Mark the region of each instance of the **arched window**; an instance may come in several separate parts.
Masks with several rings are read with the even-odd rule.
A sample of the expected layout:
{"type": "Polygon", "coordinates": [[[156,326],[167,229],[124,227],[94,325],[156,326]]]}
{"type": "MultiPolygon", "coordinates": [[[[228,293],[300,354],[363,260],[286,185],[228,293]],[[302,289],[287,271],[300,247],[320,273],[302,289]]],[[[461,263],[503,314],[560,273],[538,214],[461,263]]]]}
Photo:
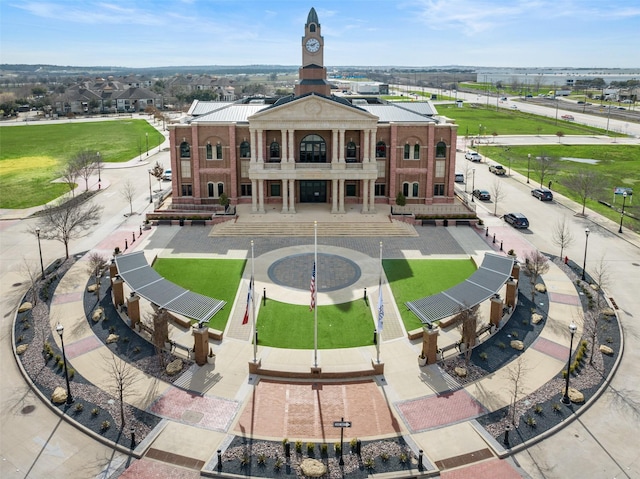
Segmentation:
{"type": "Polygon", "coordinates": [[[352,141],[351,141],[347,143],[346,150],[346,162],[350,162],[351,163],[356,162],[357,158],[356,157],[356,144],[352,141]]]}
{"type": "Polygon", "coordinates": [[[405,183],[407,182],[403,183],[403,194],[405,197],[409,197],[409,183],[405,183]]]}
{"type": "Polygon", "coordinates": [[[316,27],[315,24],[311,24],[309,29],[312,33],[316,31],[316,27]]]}
{"type": "Polygon", "coordinates": [[[418,197],[419,195],[419,184],[416,182],[415,181],[412,185],[412,196],[414,197],[418,197]]]}
{"type": "Polygon", "coordinates": [[[300,148],[299,161],[302,163],[326,163],[326,144],[324,139],[320,136],[315,134],[304,136],[300,144],[300,148]]]}
{"type": "Polygon", "coordinates": [[[269,157],[270,161],[274,162],[278,162],[280,159],[280,146],[278,142],[275,141],[271,143],[270,148],[269,157]]]}
{"type": "Polygon", "coordinates": [[[243,158],[250,158],[251,155],[250,146],[249,142],[245,141],[243,141],[240,145],[240,157],[243,158]]]}
{"type": "Polygon", "coordinates": [[[210,143],[206,145],[206,159],[208,160],[212,160],[213,158],[213,149],[211,144],[210,143]]]}
{"type": "Polygon", "coordinates": [[[410,159],[410,146],[408,143],[404,145],[404,152],[403,159],[407,160],[410,159]]]}
{"type": "Polygon", "coordinates": [[[383,141],[379,141],[376,145],[376,158],[386,158],[386,145],[383,141]]]}
{"type": "Polygon", "coordinates": [[[421,145],[418,144],[414,145],[414,157],[412,157],[416,160],[420,159],[420,146],[421,145]]]}
{"type": "Polygon", "coordinates": [[[222,160],[222,145],[218,142],[216,146],[216,159],[221,160],[222,160]]]}
{"type": "Polygon", "coordinates": [[[218,197],[222,195],[224,192],[224,183],[220,182],[218,183],[217,184],[217,195],[218,197]]]}
{"type": "Polygon", "coordinates": [[[213,198],[215,197],[214,183],[210,182],[208,184],[207,182],[208,197],[213,198]]]}
{"type": "Polygon", "coordinates": [[[443,142],[437,142],[436,147],[435,156],[438,158],[442,158],[446,157],[446,144],[443,142]]]}
{"type": "Polygon", "coordinates": [[[183,158],[190,158],[190,145],[185,141],[180,144],[180,157],[183,158]]]}

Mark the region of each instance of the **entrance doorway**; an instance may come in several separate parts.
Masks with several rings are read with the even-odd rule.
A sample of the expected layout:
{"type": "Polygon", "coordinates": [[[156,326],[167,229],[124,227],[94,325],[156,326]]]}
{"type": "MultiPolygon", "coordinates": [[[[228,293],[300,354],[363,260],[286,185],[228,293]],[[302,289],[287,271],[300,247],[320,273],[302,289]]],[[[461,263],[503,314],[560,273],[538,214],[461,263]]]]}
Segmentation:
{"type": "Polygon", "coordinates": [[[325,181],[300,181],[300,203],[326,203],[327,198],[326,194],[327,182],[325,181]]]}

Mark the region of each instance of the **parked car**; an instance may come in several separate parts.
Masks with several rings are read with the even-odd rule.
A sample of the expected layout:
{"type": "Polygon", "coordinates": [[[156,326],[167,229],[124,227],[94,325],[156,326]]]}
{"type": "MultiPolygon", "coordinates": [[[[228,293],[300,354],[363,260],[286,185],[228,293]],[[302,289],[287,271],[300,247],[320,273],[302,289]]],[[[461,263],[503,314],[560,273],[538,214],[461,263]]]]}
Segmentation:
{"type": "Polygon", "coordinates": [[[498,164],[494,164],[489,166],[489,170],[490,172],[500,176],[505,175],[506,171],[503,166],[498,164]]]}
{"type": "Polygon", "coordinates": [[[472,194],[473,194],[473,196],[481,200],[485,201],[489,201],[491,198],[490,193],[486,190],[475,189],[472,194]]]}
{"type": "Polygon", "coordinates": [[[553,200],[553,193],[549,190],[545,188],[536,188],[531,191],[531,195],[537,198],[541,201],[549,201],[553,200]]]}
{"type": "Polygon", "coordinates": [[[567,114],[561,116],[562,119],[568,121],[573,121],[574,119],[575,118],[571,115],[567,114]]]}
{"type": "Polygon", "coordinates": [[[529,224],[528,219],[522,213],[518,213],[514,212],[515,213],[508,213],[503,216],[503,219],[514,227],[517,228],[528,228],[529,224]]]}
{"type": "Polygon", "coordinates": [[[518,109],[517,105],[513,105],[512,104],[511,109],[518,110],[518,109]]]}
{"type": "Polygon", "coordinates": [[[455,182],[458,183],[463,183],[465,182],[465,178],[463,173],[455,173],[455,182]]]}
{"type": "Polygon", "coordinates": [[[465,159],[469,160],[473,162],[481,162],[482,158],[480,154],[474,151],[470,151],[466,153],[465,154],[465,159]]]}
{"type": "Polygon", "coordinates": [[[163,172],[162,179],[166,181],[171,181],[172,179],[172,171],[171,169],[167,169],[163,172]]]}

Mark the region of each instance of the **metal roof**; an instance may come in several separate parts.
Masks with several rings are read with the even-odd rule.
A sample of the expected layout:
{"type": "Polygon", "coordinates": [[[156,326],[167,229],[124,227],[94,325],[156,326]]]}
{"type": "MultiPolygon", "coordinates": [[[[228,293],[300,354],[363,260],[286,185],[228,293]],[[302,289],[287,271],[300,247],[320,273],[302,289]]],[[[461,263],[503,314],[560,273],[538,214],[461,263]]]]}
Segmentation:
{"type": "Polygon", "coordinates": [[[206,322],[214,315],[223,308],[226,302],[189,291],[165,279],[149,266],[143,251],[126,254],[117,255],[115,259],[119,274],[131,290],[135,292],[145,299],[169,311],[177,313],[196,320],[201,323],[206,322]]]}
{"type": "Polygon", "coordinates": [[[198,117],[203,115],[226,107],[234,103],[232,102],[227,102],[205,101],[194,100],[187,114],[198,117]]]}
{"type": "Polygon", "coordinates": [[[269,105],[261,104],[229,104],[225,107],[202,115],[192,121],[192,123],[207,122],[248,122],[248,117],[264,109],[269,107],[269,105]]]}
{"type": "Polygon", "coordinates": [[[435,123],[434,119],[399,107],[392,104],[379,105],[381,104],[359,104],[356,106],[378,117],[380,122],[385,123],[390,122],[435,123]]]}
{"type": "Polygon", "coordinates": [[[491,253],[486,253],[481,266],[469,278],[455,286],[443,292],[411,302],[406,303],[407,307],[425,324],[430,324],[435,321],[457,314],[462,310],[470,308],[486,300],[497,293],[510,278],[514,262],[514,258],[510,256],[504,256],[491,253]]]}
{"type": "Polygon", "coordinates": [[[396,102],[392,104],[399,108],[411,111],[418,114],[426,116],[433,116],[438,114],[432,103],[428,102],[396,102]]]}

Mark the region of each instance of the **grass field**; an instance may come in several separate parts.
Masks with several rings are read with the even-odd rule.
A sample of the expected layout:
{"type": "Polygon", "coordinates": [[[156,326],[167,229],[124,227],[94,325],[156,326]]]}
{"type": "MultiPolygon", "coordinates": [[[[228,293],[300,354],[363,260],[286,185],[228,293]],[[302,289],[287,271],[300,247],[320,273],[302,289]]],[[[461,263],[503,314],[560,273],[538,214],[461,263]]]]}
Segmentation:
{"type": "Polygon", "coordinates": [[[383,267],[391,288],[405,327],[407,331],[421,328],[422,324],[416,316],[406,308],[405,303],[438,293],[456,285],[468,278],[476,269],[475,263],[471,259],[461,260],[389,260],[383,260],[383,267]]]}
{"type": "Polygon", "coordinates": [[[199,259],[158,258],[152,267],[162,276],[174,283],[192,291],[203,295],[226,301],[225,307],[214,316],[209,323],[210,327],[219,330],[224,331],[242,276],[245,266],[246,260],[199,259]]]}
{"type": "Polygon", "coordinates": [[[48,202],[68,191],[68,185],[50,182],[59,177],[58,172],[64,161],[84,150],[99,151],[104,162],[122,162],[131,160],[146,150],[147,132],[150,150],[159,145],[164,139],[160,133],[143,120],[127,120],[68,123],[61,120],[59,124],[13,126],[0,128],[0,204],[0,208],[18,209],[40,205],[48,202]]]}

